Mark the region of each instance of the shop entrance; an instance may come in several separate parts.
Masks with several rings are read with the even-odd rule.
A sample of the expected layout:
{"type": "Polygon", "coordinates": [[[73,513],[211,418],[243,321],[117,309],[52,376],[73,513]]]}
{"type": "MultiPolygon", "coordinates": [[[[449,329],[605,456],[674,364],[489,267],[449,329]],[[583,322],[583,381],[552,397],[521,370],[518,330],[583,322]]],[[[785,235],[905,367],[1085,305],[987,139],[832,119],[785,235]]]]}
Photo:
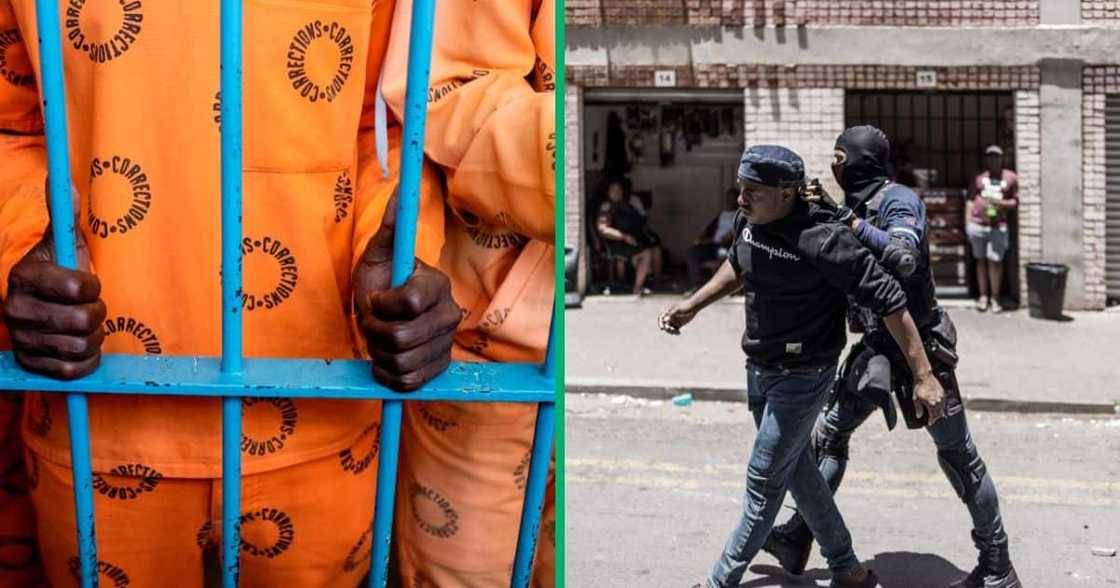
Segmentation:
{"type": "MultiPolygon", "coordinates": [[[[645,216],[649,229],[655,234],[663,260],[663,272],[646,283],[653,292],[683,292],[690,287],[686,269],[689,249],[724,206],[728,190],[734,186],[737,163],[743,148],[744,118],[742,90],[716,90],[600,89],[587,91],[584,97],[583,122],[583,159],[585,179],[584,228],[588,254],[588,294],[631,293],[634,268],[624,248],[598,234],[597,221],[610,184],[619,181],[625,186],[626,198],[645,216]]],[[[717,264],[706,260],[703,267],[705,277],[717,264]]]]}

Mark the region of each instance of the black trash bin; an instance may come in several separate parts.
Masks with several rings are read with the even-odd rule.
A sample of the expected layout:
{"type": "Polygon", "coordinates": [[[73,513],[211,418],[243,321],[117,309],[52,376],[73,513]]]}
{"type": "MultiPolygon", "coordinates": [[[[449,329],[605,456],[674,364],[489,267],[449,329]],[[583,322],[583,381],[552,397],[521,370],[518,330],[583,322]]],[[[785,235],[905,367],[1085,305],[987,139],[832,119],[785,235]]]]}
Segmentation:
{"type": "Polygon", "coordinates": [[[1029,317],[1056,320],[1062,320],[1062,315],[1066,282],[1069,267],[1062,264],[1036,263],[1028,263],[1026,267],[1028,291],[1029,317]]]}

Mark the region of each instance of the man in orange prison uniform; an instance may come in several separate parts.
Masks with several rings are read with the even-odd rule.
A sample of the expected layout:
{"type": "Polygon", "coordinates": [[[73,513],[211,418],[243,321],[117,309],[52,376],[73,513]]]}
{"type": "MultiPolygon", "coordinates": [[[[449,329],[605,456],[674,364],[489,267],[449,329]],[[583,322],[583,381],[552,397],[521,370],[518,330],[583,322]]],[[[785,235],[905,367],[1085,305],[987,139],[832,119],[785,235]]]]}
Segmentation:
{"type": "MultiPolygon", "coordinates": [[[[161,355],[217,355],[219,351],[219,3],[67,0],[61,4],[70,150],[84,271],[67,271],[53,264],[44,191],[46,162],[37,84],[39,72],[33,0],[0,0],[0,245],[0,297],[17,358],[27,369],[66,379],[94,370],[101,352],[161,355]]],[[[370,351],[378,380],[412,389],[447,366],[453,330],[461,318],[443,274],[422,263],[405,288],[387,289],[392,225],[381,218],[396,184],[399,127],[375,115],[377,87],[393,12],[392,4],[365,0],[249,0],[245,8],[244,275],[243,316],[247,357],[354,358],[370,351]]],[[[368,530],[375,489],[379,404],[369,401],[246,398],[244,416],[240,578],[243,586],[354,586],[368,568],[368,530]]],[[[220,539],[220,413],[217,399],[96,395],[89,400],[100,580],[106,586],[200,585],[205,556],[220,539]]],[[[76,585],[76,551],[65,405],[62,396],[29,392],[23,401],[22,433],[44,569],[52,586],[76,585]]],[[[419,260],[438,266],[444,242],[444,196],[438,167],[425,165],[418,250],[419,260]]]]}
{"type": "MultiPolygon", "coordinates": [[[[426,154],[447,175],[446,245],[439,265],[451,278],[453,296],[465,315],[455,339],[453,358],[470,361],[543,361],[554,297],[555,113],[555,4],[550,0],[510,0],[499,11],[479,2],[441,2],[436,13],[426,154]]],[[[418,403],[405,405],[397,510],[397,554],[404,586],[452,588],[508,586],[526,480],[536,409],[534,405],[418,403]]],[[[398,0],[385,68],[384,94],[392,112],[403,112],[407,46],[412,0],[398,0]]],[[[548,518],[544,519],[535,584],[545,587],[554,583],[548,518]]]]}

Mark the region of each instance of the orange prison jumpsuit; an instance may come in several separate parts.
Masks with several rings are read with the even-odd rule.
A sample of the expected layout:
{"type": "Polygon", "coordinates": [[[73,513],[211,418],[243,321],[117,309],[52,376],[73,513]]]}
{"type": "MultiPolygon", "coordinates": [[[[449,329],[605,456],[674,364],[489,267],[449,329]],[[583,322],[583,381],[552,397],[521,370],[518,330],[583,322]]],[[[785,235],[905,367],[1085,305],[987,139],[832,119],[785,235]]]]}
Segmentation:
{"type": "MultiPolygon", "coordinates": [[[[543,362],[554,293],[555,119],[555,3],[549,0],[509,0],[498,11],[485,2],[440,2],[436,16],[426,153],[447,175],[446,244],[440,266],[451,276],[455,301],[466,310],[453,355],[457,360],[543,362]]],[[[398,558],[405,586],[496,587],[509,585],[537,407],[523,404],[416,403],[405,406],[397,507],[398,558]]],[[[384,94],[392,111],[403,111],[405,61],[412,1],[399,0],[386,60],[384,94]]],[[[538,557],[536,585],[553,585],[552,552],[538,557]]],[[[554,545],[542,539],[541,549],[554,550],[554,545]]]]}
{"type": "MultiPolygon", "coordinates": [[[[219,351],[219,3],[61,1],[73,181],[80,195],[80,229],[88,242],[109,312],[104,352],[163,355],[217,355],[219,351]]],[[[245,5],[244,300],[245,354],[250,357],[354,358],[361,355],[351,334],[351,269],[376,228],[395,182],[395,168],[383,179],[374,148],[374,94],[392,16],[392,4],[365,0],[251,0],[245,5]]],[[[368,568],[368,553],[361,545],[372,515],[380,405],[372,401],[245,399],[244,408],[241,586],[353,586],[368,568]]],[[[89,398],[101,580],[106,586],[201,585],[205,549],[220,540],[220,413],[217,399],[119,396],[89,398]]],[[[47,220],[43,195],[45,156],[37,94],[38,57],[33,0],[0,1],[0,36],[5,44],[0,72],[0,296],[5,295],[9,270],[41,236],[47,220]]],[[[65,402],[61,396],[31,392],[24,403],[23,433],[44,565],[52,586],[73,585],[74,539],[65,402]]],[[[444,198],[437,168],[426,167],[418,254],[437,265],[443,243],[444,198]]],[[[399,130],[391,125],[389,163],[396,165],[399,130]]]]}

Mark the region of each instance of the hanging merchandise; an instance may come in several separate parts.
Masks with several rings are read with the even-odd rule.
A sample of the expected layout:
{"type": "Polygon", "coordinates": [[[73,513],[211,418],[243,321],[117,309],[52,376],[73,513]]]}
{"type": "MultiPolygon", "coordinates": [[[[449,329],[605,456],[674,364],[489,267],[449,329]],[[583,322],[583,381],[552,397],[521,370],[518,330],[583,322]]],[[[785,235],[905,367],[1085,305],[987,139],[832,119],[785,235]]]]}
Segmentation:
{"type": "Polygon", "coordinates": [[[721,134],[731,136],[737,135],[736,130],[736,119],[734,109],[726,107],[720,111],[721,125],[721,134]]]}
{"type": "Polygon", "coordinates": [[[693,146],[697,146],[702,144],[703,121],[703,115],[702,111],[693,108],[686,111],[684,131],[685,133],[686,151],[691,151],[693,146]]]}
{"type": "Polygon", "coordinates": [[[659,135],[659,156],[661,167],[667,167],[673,165],[675,158],[675,140],[676,130],[673,123],[666,125],[664,120],[659,135]]]}
{"type": "Polygon", "coordinates": [[[705,118],[705,123],[706,133],[711,139],[716,139],[721,135],[720,114],[719,110],[712,108],[704,108],[705,118]]]}
{"type": "Polygon", "coordinates": [[[631,130],[635,130],[640,128],[641,110],[641,106],[629,106],[626,110],[626,127],[631,130]]]}
{"type": "Polygon", "coordinates": [[[628,145],[630,156],[630,160],[635,164],[639,165],[643,162],[644,156],[644,140],[643,135],[640,130],[630,132],[628,139],[628,145]]]}
{"type": "Polygon", "coordinates": [[[603,172],[608,176],[622,176],[630,171],[630,164],[627,157],[626,137],[621,118],[613,109],[607,119],[606,150],[603,172]]]}

